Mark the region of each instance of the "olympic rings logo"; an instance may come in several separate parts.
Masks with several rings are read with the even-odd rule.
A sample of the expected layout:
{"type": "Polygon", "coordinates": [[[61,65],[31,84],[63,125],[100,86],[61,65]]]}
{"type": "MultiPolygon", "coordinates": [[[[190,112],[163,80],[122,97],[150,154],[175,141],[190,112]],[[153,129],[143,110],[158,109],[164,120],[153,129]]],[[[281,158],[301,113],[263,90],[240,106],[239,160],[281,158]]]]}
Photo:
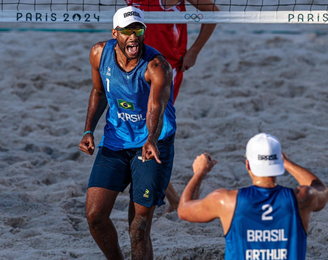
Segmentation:
{"type": "Polygon", "coordinates": [[[188,14],[185,14],[184,18],[188,20],[189,21],[199,22],[204,17],[203,14],[199,13],[201,14],[194,14],[196,13],[191,14],[187,13],[188,14]]]}

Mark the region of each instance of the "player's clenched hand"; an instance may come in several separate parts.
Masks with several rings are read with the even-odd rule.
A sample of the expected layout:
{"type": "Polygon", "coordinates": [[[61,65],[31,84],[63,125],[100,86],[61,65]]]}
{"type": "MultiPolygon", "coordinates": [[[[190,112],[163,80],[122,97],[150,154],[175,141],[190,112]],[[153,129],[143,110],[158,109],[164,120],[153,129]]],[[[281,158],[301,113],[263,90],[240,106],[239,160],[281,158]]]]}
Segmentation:
{"type": "Polygon", "coordinates": [[[197,176],[204,178],[208,172],[210,172],[214,165],[217,164],[217,161],[212,159],[210,155],[206,153],[204,153],[196,157],[195,161],[194,159],[193,167],[194,175],[197,176]]]}
{"type": "Polygon", "coordinates": [[[161,162],[159,158],[159,154],[160,154],[156,143],[150,140],[147,140],[142,149],[142,161],[145,162],[146,160],[155,159],[158,163],[162,163],[161,162]]]}
{"type": "Polygon", "coordinates": [[[198,53],[193,51],[189,49],[186,53],[184,57],[183,56],[181,71],[183,72],[187,70],[191,67],[195,65],[198,53]]]}
{"type": "Polygon", "coordinates": [[[94,152],[95,148],[94,141],[94,137],[90,134],[86,134],[82,139],[79,145],[79,149],[87,154],[92,155],[94,152]]]}

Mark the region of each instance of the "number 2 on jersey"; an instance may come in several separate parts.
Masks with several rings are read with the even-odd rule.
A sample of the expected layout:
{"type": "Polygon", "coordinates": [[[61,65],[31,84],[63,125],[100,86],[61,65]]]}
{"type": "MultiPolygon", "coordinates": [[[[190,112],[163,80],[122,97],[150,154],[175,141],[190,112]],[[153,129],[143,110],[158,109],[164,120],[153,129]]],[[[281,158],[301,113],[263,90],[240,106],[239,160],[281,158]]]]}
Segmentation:
{"type": "Polygon", "coordinates": [[[262,214],[262,221],[273,220],[273,217],[271,216],[267,216],[271,213],[272,213],[273,210],[271,205],[270,204],[266,204],[262,206],[262,210],[264,211],[262,214]]]}

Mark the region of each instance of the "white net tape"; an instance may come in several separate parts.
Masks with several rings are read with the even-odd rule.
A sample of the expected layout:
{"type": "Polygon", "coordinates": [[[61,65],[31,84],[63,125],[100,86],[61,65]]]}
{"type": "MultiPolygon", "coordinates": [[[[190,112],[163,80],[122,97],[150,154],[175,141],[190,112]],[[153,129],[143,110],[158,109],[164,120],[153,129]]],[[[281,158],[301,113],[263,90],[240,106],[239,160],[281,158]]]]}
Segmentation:
{"type": "MultiPolygon", "coordinates": [[[[147,23],[323,23],[328,23],[328,1],[324,3],[317,1],[293,0],[245,0],[221,1],[218,5],[220,12],[200,11],[186,2],[187,12],[145,12],[145,19],[147,23]]],[[[0,22],[25,22],[48,23],[111,23],[113,15],[117,9],[126,5],[125,1],[100,1],[96,3],[90,0],[77,0],[73,1],[67,0],[19,0],[15,2],[12,0],[0,0],[0,22]]]]}

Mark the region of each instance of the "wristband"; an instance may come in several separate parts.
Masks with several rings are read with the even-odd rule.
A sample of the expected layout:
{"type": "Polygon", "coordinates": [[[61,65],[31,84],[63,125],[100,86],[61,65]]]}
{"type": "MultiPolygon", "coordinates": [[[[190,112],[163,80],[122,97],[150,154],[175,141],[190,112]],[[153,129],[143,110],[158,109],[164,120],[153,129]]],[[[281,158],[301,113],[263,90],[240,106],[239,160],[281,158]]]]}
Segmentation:
{"type": "Polygon", "coordinates": [[[93,131],[89,131],[91,130],[87,131],[83,134],[83,138],[86,134],[90,133],[93,137],[93,131]]]}

